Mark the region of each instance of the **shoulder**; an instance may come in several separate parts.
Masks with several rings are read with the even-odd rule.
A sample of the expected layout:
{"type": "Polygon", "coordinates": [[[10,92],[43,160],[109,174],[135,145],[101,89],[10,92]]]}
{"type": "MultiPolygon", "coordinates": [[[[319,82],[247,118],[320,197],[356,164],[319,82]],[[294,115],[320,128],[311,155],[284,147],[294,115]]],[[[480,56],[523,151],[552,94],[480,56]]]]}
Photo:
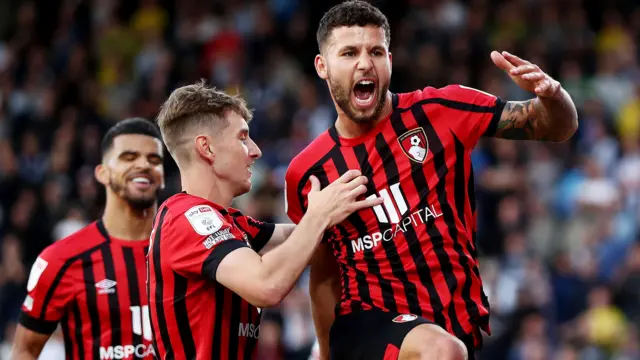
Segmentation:
{"type": "Polygon", "coordinates": [[[462,104],[481,106],[493,106],[499,101],[499,97],[481,90],[466,86],[457,84],[453,84],[438,88],[432,87],[426,87],[420,90],[416,90],[412,92],[398,94],[399,100],[398,107],[403,108],[407,108],[417,103],[427,104],[430,103],[435,103],[447,106],[447,105],[454,106],[462,104]]]}
{"type": "Polygon", "coordinates": [[[223,211],[220,207],[206,199],[184,193],[180,193],[173,196],[165,201],[162,205],[158,215],[162,221],[160,225],[164,229],[169,226],[180,228],[176,234],[181,234],[186,235],[194,233],[201,236],[206,236],[214,233],[228,223],[222,213],[223,211]]]}
{"type": "Polygon", "coordinates": [[[298,182],[306,172],[307,172],[323,160],[336,145],[335,141],[331,137],[328,129],[316,138],[299,153],[293,158],[288,167],[286,173],[286,180],[298,182]]]}
{"type": "Polygon", "coordinates": [[[55,262],[62,263],[74,259],[83,254],[96,248],[107,241],[104,236],[99,230],[97,222],[93,222],[82,229],[50,245],[40,254],[39,258],[46,260],[48,262],[55,262]]]}

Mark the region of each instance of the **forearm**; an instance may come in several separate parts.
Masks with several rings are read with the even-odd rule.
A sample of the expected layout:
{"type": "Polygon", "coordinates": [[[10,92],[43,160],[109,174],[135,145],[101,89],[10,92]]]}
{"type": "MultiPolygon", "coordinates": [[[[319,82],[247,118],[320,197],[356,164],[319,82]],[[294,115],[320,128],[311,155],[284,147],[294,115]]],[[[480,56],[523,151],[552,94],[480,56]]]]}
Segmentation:
{"type": "Polygon", "coordinates": [[[540,135],[546,137],[539,139],[555,142],[562,142],[567,140],[574,134],[578,127],[578,119],[577,110],[569,94],[568,94],[561,86],[554,96],[543,98],[538,97],[533,100],[535,113],[534,114],[539,124],[540,130],[540,135]]]}
{"type": "Polygon", "coordinates": [[[27,350],[21,349],[23,350],[14,349],[10,354],[10,360],[37,360],[39,355],[37,355],[27,350]]]}
{"type": "Polygon", "coordinates": [[[309,292],[311,300],[313,320],[319,345],[320,360],[329,360],[329,332],[334,320],[334,309],[340,298],[341,288],[339,273],[339,269],[331,250],[327,245],[320,245],[312,259],[310,271],[309,292]]]}
{"type": "Polygon", "coordinates": [[[287,295],[309,262],[326,229],[328,222],[326,218],[314,216],[305,216],[300,222],[285,242],[262,257],[262,280],[267,292],[274,298],[281,299],[287,295]]]}
{"type": "Polygon", "coordinates": [[[293,224],[276,224],[274,232],[272,236],[266,244],[260,251],[260,254],[263,255],[271,251],[277,247],[285,242],[291,235],[297,226],[293,224]]]}
{"type": "Polygon", "coordinates": [[[50,336],[51,335],[37,333],[28,329],[21,325],[18,325],[14,338],[13,346],[10,355],[10,360],[36,360],[38,358],[50,336]]]}

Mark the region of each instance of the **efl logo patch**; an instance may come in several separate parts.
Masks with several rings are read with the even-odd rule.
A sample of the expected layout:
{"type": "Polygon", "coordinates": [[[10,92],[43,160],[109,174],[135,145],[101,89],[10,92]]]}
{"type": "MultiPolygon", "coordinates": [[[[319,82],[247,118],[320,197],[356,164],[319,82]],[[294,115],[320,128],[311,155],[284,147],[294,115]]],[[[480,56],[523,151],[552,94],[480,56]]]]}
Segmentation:
{"type": "Polygon", "coordinates": [[[195,231],[200,235],[206,236],[214,233],[220,229],[223,224],[222,220],[213,209],[213,208],[207,205],[199,205],[191,208],[185,212],[185,216],[195,231]]]}
{"type": "Polygon", "coordinates": [[[30,292],[35,288],[41,276],[48,265],[48,262],[40,257],[38,257],[32,266],[30,274],[27,285],[27,291],[30,292]]]}
{"type": "Polygon", "coordinates": [[[420,163],[424,163],[427,156],[428,150],[428,144],[426,135],[422,127],[411,130],[398,137],[398,141],[404,153],[413,161],[420,163]]]}
{"type": "Polygon", "coordinates": [[[411,314],[402,314],[404,315],[400,315],[394,318],[392,321],[396,323],[404,323],[416,320],[418,317],[418,316],[411,314]]]}

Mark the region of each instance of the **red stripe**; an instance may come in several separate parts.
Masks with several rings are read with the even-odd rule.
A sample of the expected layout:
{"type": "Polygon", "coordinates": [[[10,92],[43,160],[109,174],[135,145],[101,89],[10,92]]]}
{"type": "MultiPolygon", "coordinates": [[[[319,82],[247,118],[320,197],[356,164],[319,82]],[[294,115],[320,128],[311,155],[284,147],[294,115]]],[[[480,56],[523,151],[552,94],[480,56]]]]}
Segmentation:
{"type": "MultiPolygon", "coordinates": [[[[101,331],[100,342],[100,346],[104,346],[107,347],[111,345],[111,332],[112,330],[109,313],[108,293],[101,294],[100,292],[105,290],[96,287],[94,283],[89,285],[95,287],[97,310],[100,320],[100,327],[101,331]]],[[[94,251],[91,256],[96,284],[106,279],[103,261],[102,260],[102,251],[94,251]]],[[[116,289],[116,292],[120,291],[120,285],[118,282],[112,289],[116,289]]],[[[120,344],[112,344],[116,346],[120,344]]]]}
{"type": "Polygon", "coordinates": [[[121,246],[110,244],[113,257],[115,271],[117,279],[112,279],[117,282],[116,287],[120,308],[120,312],[122,317],[120,322],[121,326],[121,334],[122,344],[133,344],[132,315],[130,308],[131,304],[128,279],[126,269],[126,265],[124,262],[124,257],[121,246]]]}
{"type": "MultiPolygon", "coordinates": [[[[346,268],[348,270],[346,275],[349,279],[349,289],[342,289],[350,295],[350,299],[343,303],[341,307],[344,309],[350,309],[351,303],[355,301],[359,302],[362,300],[358,292],[357,286],[355,269],[348,265],[346,268]]],[[[330,160],[323,164],[323,169],[325,172],[330,183],[339,178],[339,175],[333,161],[330,160]]],[[[337,260],[343,264],[348,254],[346,247],[351,245],[343,241],[339,241],[339,245],[341,249],[341,258],[337,260]]],[[[349,233],[349,238],[353,237],[353,229],[345,228],[349,233]]]]}
{"type": "MultiPolygon", "coordinates": [[[[397,138],[393,132],[383,132],[385,139],[391,150],[397,166],[399,174],[399,181],[407,198],[407,205],[411,211],[414,207],[410,200],[412,194],[417,194],[418,192],[411,177],[411,160],[405,155],[400,146],[396,146],[397,138]]],[[[415,284],[421,309],[423,309],[423,316],[428,319],[433,319],[432,311],[424,311],[431,309],[429,292],[420,279],[412,257],[405,244],[396,243],[403,267],[407,275],[409,281],[415,284]]],[[[398,312],[409,312],[408,309],[401,311],[399,308],[398,312]]],[[[413,223],[421,224],[420,220],[413,223]]],[[[416,231],[420,228],[416,226],[416,231]]],[[[397,236],[402,236],[400,232],[397,236]]],[[[407,303],[406,299],[402,302],[407,303]]]]}
{"type": "Polygon", "coordinates": [[[384,356],[383,360],[396,360],[398,359],[400,350],[394,345],[392,344],[388,344],[384,354],[384,356]]]}
{"type": "MultiPolygon", "coordinates": [[[[416,227],[417,234],[425,234],[419,238],[425,259],[429,267],[433,282],[440,300],[445,307],[451,300],[451,296],[444,275],[441,270],[439,265],[439,261],[431,245],[432,243],[427,232],[427,226],[432,226],[441,222],[444,223],[442,218],[434,219],[430,216],[425,223],[419,223],[416,227]]],[[[441,208],[438,199],[438,195],[435,190],[435,186],[439,180],[432,160],[433,154],[429,151],[423,167],[423,173],[430,187],[426,203],[428,206],[435,205],[439,214],[441,208]]],[[[402,114],[401,118],[407,129],[413,129],[419,126],[411,111],[407,111],[402,114]]],[[[452,324],[445,310],[443,314],[446,322],[444,325],[450,333],[452,330],[452,324]]],[[[419,189],[412,188],[407,196],[409,198],[414,198],[419,197],[419,189]],[[412,189],[417,192],[411,192],[412,189]]],[[[439,232],[445,237],[446,233],[438,226],[439,232]]],[[[428,309],[433,311],[429,305],[428,309]]]]}
{"type": "MultiPolygon", "coordinates": [[[[366,282],[368,286],[371,299],[374,307],[384,309],[385,307],[382,296],[382,292],[380,286],[378,278],[373,274],[369,270],[367,262],[364,258],[365,254],[365,250],[354,254],[354,259],[356,262],[356,267],[365,273],[366,282]]],[[[360,169],[360,165],[352,148],[348,148],[342,147],[341,150],[343,157],[349,169],[360,169]]],[[[356,229],[350,226],[349,225],[350,236],[349,240],[358,240],[359,235],[356,229]]],[[[373,227],[365,222],[370,233],[378,231],[377,226],[373,227]]],[[[370,216],[374,216],[372,208],[363,211],[370,213],[370,216]]],[[[350,246],[351,242],[347,240],[346,245],[350,246]]],[[[376,247],[370,251],[375,254],[376,247]]],[[[362,215],[362,211],[358,213],[362,215]]],[[[380,248],[383,244],[379,244],[380,248]]],[[[378,251],[382,251],[382,249],[378,249],[378,251]]]]}

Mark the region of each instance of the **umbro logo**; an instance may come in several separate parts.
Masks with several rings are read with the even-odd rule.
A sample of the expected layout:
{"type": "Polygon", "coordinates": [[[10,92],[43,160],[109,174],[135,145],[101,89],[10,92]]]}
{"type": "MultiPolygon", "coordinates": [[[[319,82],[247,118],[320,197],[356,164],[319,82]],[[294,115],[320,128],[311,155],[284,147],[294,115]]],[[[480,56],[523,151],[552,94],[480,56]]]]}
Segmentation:
{"type": "Polygon", "coordinates": [[[106,279],[103,280],[95,284],[95,287],[99,289],[97,294],[110,294],[115,293],[116,289],[114,288],[117,282],[112,280],[106,279]]]}

